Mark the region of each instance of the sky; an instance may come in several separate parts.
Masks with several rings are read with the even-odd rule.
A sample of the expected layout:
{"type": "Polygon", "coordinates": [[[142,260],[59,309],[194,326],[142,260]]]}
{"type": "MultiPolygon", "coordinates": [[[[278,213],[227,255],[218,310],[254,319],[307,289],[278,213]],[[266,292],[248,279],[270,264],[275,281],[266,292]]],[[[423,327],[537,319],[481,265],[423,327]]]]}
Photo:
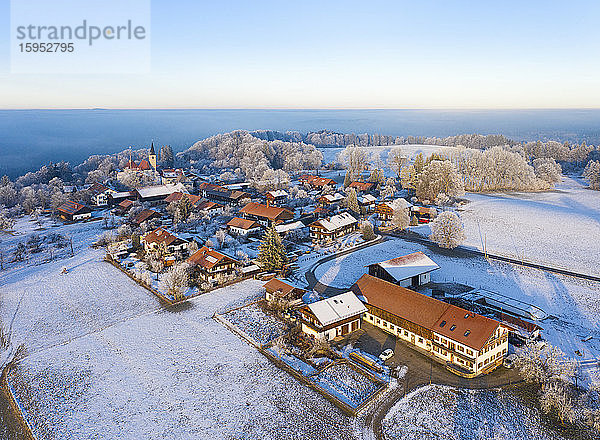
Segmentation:
{"type": "Polygon", "coordinates": [[[528,0],[482,1],[440,0],[400,1],[307,0],[297,1],[247,1],[151,0],[151,59],[149,72],[139,74],[54,74],[41,72],[24,74],[10,73],[10,1],[0,0],[0,108],[397,108],[600,108],[600,4],[597,0],[579,1],[528,0]]]}

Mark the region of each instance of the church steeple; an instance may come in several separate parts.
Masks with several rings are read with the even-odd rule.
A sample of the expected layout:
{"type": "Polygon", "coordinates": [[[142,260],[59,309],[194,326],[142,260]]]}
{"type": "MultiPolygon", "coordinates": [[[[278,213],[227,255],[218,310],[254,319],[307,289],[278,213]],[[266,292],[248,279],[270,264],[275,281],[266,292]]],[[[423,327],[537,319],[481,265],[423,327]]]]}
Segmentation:
{"type": "Polygon", "coordinates": [[[152,141],[150,150],[149,155],[149,162],[155,172],[157,169],[157,155],[156,157],[154,146],[152,141]]]}

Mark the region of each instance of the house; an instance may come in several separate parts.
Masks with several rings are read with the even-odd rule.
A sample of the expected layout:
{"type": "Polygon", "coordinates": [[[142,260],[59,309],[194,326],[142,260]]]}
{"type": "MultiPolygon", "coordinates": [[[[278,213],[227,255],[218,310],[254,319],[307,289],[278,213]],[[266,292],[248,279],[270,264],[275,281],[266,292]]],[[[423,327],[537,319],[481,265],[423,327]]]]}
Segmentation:
{"type": "Polygon", "coordinates": [[[321,191],[325,189],[334,189],[338,186],[335,181],[331,179],[316,176],[312,175],[303,175],[298,177],[301,184],[310,188],[321,191]]]}
{"type": "Polygon", "coordinates": [[[225,209],[224,205],[209,201],[203,199],[203,200],[196,205],[195,206],[198,211],[202,211],[211,214],[223,214],[225,209]]]}
{"type": "Polygon", "coordinates": [[[153,219],[157,219],[161,218],[161,213],[158,212],[150,209],[144,209],[137,214],[133,220],[133,222],[137,225],[141,225],[145,222],[153,219]]]}
{"type": "Polygon", "coordinates": [[[358,229],[358,221],[349,212],[344,212],[333,216],[315,221],[309,225],[310,231],[310,236],[314,242],[323,241],[330,241],[348,234],[358,229]]]}
{"type": "Polygon", "coordinates": [[[233,206],[237,206],[245,204],[250,202],[251,198],[249,194],[243,191],[222,188],[218,189],[206,189],[203,191],[204,197],[211,201],[217,202],[221,202],[233,206]]]}
{"type": "Polygon", "coordinates": [[[164,203],[166,198],[170,195],[176,192],[185,192],[186,190],[184,185],[180,183],[175,184],[171,184],[151,186],[146,187],[142,188],[136,190],[137,199],[143,202],[157,202],[164,203]]]}
{"type": "Polygon", "coordinates": [[[115,210],[116,210],[118,214],[123,215],[124,215],[130,210],[134,203],[132,200],[126,199],[125,199],[116,206],[115,210]]]}
{"type": "Polygon", "coordinates": [[[264,285],[265,291],[265,296],[267,301],[271,301],[277,298],[283,298],[289,301],[293,304],[297,304],[301,303],[302,296],[306,293],[306,290],[293,286],[276,278],[273,278],[264,285]]]}
{"type": "Polygon", "coordinates": [[[280,234],[281,236],[285,236],[290,233],[294,233],[295,230],[298,233],[302,232],[306,227],[302,221],[298,221],[287,223],[276,225],[275,228],[276,232],[280,234]]]}
{"type": "Polygon", "coordinates": [[[508,337],[509,327],[497,321],[474,313],[372,276],[365,273],[350,289],[359,297],[364,298],[367,311],[363,316],[363,320],[398,338],[419,350],[426,353],[455,373],[468,377],[472,377],[490,372],[502,363],[508,352],[508,337]]]}
{"type": "Polygon", "coordinates": [[[411,253],[411,254],[395,258],[375,264],[368,265],[368,274],[403,287],[417,287],[430,282],[430,273],[435,270],[439,269],[439,266],[422,252],[411,253]]]}
{"type": "Polygon", "coordinates": [[[354,188],[357,194],[365,194],[370,192],[376,188],[376,183],[372,182],[356,181],[350,183],[349,188],[354,188]]]}
{"type": "Polygon", "coordinates": [[[194,195],[179,191],[177,191],[168,195],[164,200],[165,203],[169,204],[173,202],[179,202],[184,196],[190,201],[191,205],[195,207],[204,200],[201,196],[194,195]]]}
{"type": "Polygon", "coordinates": [[[148,233],[143,236],[141,241],[146,252],[149,252],[155,250],[164,244],[168,253],[171,254],[178,252],[187,252],[190,242],[173,234],[162,228],[158,228],[153,231],[148,233]]]}
{"type": "Polygon", "coordinates": [[[58,216],[64,220],[71,221],[78,221],[86,219],[91,218],[91,209],[85,205],[72,201],[68,201],[63,204],[57,208],[57,212],[58,216]]]}
{"type": "Polygon", "coordinates": [[[434,219],[437,215],[437,211],[436,208],[431,207],[413,206],[410,209],[411,215],[416,217],[419,223],[428,223],[434,219]]]}
{"type": "Polygon", "coordinates": [[[272,190],[274,191],[269,191],[265,194],[265,198],[268,206],[279,206],[284,205],[287,201],[289,196],[287,192],[283,190],[272,190]]]}
{"type": "Polygon", "coordinates": [[[109,205],[112,206],[117,205],[127,199],[133,200],[137,198],[137,193],[134,192],[136,191],[127,191],[123,192],[113,192],[109,194],[109,205]]]}
{"type": "Polygon", "coordinates": [[[337,193],[333,194],[326,194],[319,197],[318,201],[321,206],[336,205],[343,201],[345,197],[341,194],[340,193],[337,193]]]}
{"type": "Polygon", "coordinates": [[[229,277],[231,277],[236,273],[236,269],[240,267],[240,262],[226,255],[204,246],[193,254],[186,260],[193,268],[201,282],[212,283],[216,281],[225,280],[229,277]]]}
{"type": "Polygon", "coordinates": [[[268,206],[260,203],[250,202],[243,207],[239,212],[242,214],[244,218],[255,220],[264,226],[268,226],[272,223],[278,224],[291,219],[294,217],[294,213],[284,208],[268,206]]]}
{"type": "Polygon", "coordinates": [[[253,220],[248,219],[244,219],[237,217],[235,217],[227,223],[228,232],[232,235],[242,236],[246,236],[257,233],[262,229],[259,223],[253,220]]]}
{"type": "Polygon", "coordinates": [[[368,311],[364,304],[358,299],[354,293],[349,291],[326,299],[309,304],[301,308],[301,327],[303,332],[316,338],[322,338],[326,340],[331,340],[339,336],[343,336],[360,328],[361,326],[361,316],[368,311]]]}
{"type": "Polygon", "coordinates": [[[111,194],[117,192],[99,183],[95,183],[87,190],[91,197],[91,201],[94,206],[100,207],[104,207],[109,205],[109,198],[111,194]]]}
{"type": "Polygon", "coordinates": [[[369,194],[364,194],[366,195],[359,196],[358,199],[358,203],[361,210],[361,213],[365,214],[369,214],[375,211],[376,202],[376,198],[373,195],[369,194]]]}

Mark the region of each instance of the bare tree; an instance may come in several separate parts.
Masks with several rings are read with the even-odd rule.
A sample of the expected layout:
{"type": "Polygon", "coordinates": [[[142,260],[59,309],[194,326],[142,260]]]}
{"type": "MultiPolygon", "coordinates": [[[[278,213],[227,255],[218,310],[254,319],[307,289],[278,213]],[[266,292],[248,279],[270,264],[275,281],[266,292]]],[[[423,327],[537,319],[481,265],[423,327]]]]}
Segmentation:
{"type": "Polygon", "coordinates": [[[459,217],[454,212],[446,211],[440,214],[430,225],[431,230],[432,232],[429,238],[440,246],[440,247],[452,249],[460,245],[466,238],[463,225],[459,217]]]}

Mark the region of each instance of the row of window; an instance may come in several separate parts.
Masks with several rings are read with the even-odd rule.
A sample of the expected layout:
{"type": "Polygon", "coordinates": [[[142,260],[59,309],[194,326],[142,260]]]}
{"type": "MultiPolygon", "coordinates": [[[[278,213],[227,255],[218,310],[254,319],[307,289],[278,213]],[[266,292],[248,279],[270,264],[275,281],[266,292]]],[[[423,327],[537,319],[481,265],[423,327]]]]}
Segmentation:
{"type": "MultiPolygon", "coordinates": [[[[458,344],[456,344],[456,350],[460,352],[465,353],[471,356],[473,356],[473,350],[468,348],[465,349],[465,348],[458,344]]],[[[443,345],[448,346],[452,343],[450,341],[442,337],[438,337],[438,335],[434,335],[434,341],[439,342],[443,345]]]]}
{"type": "MultiPolygon", "coordinates": [[[[391,332],[397,331],[398,336],[402,336],[403,333],[404,337],[408,338],[410,334],[407,330],[403,330],[399,327],[395,326],[392,324],[387,325],[389,324],[385,320],[381,324],[381,319],[377,318],[375,319],[373,315],[367,314],[367,318],[372,322],[382,326],[387,329],[388,327],[391,332]]],[[[424,340],[422,337],[418,337],[418,343],[423,344],[424,344],[424,340]]],[[[430,343],[427,344],[430,345],[430,343]]]]}

